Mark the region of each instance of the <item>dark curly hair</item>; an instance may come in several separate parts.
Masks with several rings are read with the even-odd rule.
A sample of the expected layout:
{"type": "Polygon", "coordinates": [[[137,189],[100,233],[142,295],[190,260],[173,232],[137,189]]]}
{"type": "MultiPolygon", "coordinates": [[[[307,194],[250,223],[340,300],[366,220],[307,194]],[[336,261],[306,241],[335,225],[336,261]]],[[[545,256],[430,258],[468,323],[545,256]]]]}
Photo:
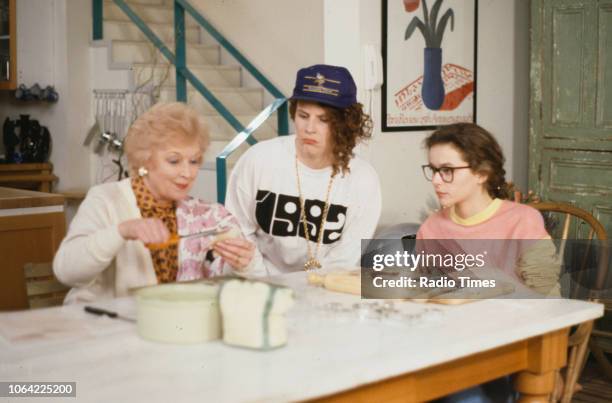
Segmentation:
{"type": "Polygon", "coordinates": [[[492,135],[486,130],[478,125],[471,123],[458,123],[441,127],[428,136],[425,140],[425,145],[428,150],[435,145],[442,144],[451,144],[458,150],[473,172],[487,175],[487,180],[485,186],[490,196],[494,198],[508,199],[508,189],[505,178],[505,171],[503,167],[505,162],[505,158],[499,144],[492,135]]]}
{"type": "MultiPolygon", "coordinates": [[[[340,172],[343,174],[350,173],[349,162],[354,156],[353,150],[357,143],[371,137],[373,125],[370,116],[364,113],[362,104],[356,103],[344,109],[337,108],[316,102],[312,102],[325,110],[329,119],[331,132],[333,160],[332,167],[334,176],[340,172]]],[[[290,104],[289,109],[291,118],[294,120],[298,102],[309,102],[307,101],[290,100],[290,104]]]]}

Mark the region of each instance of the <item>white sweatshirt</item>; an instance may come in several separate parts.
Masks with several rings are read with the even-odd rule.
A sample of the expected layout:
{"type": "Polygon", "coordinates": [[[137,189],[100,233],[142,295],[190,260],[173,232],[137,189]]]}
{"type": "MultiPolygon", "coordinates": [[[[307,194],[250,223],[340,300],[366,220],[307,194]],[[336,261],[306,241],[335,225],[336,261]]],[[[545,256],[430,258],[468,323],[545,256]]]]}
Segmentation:
{"type": "MultiPolygon", "coordinates": [[[[295,135],[283,136],[256,144],[241,157],[233,170],[228,187],[226,207],[238,220],[246,237],[256,243],[259,251],[254,258],[261,261],[254,263],[265,265],[269,275],[302,270],[304,263],[308,260],[307,247],[300,215],[295,163],[295,135]]],[[[354,267],[359,265],[362,239],[368,239],[373,236],[381,211],[381,195],[378,175],[368,162],[356,156],[350,163],[350,174],[337,174],[334,179],[330,195],[330,206],[322,242],[317,256],[324,269],[354,267]]],[[[332,168],[312,169],[299,162],[299,172],[309,227],[311,251],[316,249],[316,227],[320,221],[332,168]]]]}

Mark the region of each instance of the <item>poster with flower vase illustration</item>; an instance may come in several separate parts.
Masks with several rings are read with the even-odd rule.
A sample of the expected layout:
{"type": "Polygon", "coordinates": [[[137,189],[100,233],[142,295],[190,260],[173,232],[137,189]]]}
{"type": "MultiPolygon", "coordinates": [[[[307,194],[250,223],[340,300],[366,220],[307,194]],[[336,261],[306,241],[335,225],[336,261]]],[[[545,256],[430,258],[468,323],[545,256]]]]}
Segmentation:
{"type": "Polygon", "coordinates": [[[476,122],[477,0],[383,0],[382,20],[382,46],[384,70],[384,83],[382,89],[382,131],[430,130],[440,126],[460,122],[476,122]]]}

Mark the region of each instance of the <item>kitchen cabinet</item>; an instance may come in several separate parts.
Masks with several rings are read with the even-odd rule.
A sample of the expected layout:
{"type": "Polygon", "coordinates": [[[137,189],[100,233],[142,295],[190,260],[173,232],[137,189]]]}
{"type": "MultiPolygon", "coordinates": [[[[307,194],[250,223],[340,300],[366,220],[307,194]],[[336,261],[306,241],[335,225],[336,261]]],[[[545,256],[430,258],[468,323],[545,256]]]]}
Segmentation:
{"type": "Polygon", "coordinates": [[[28,303],[24,274],[24,267],[26,263],[51,263],[55,253],[65,234],[65,226],[64,199],[61,195],[17,189],[0,187],[0,311],[11,310],[28,309],[28,303]]]}

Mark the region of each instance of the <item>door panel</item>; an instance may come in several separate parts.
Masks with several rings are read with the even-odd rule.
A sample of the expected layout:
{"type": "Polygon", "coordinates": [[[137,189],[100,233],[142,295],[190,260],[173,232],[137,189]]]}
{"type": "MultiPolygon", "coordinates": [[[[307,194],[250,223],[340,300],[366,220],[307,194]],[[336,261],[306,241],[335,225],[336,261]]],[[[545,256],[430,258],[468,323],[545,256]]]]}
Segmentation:
{"type": "Polygon", "coordinates": [[[599,44],[598,49],[599,65],[597,87],[597,116],[596,127],[602,129],[612,129],[612,1],[605,4],[600,4],[599,11],[599,44]]]}
{"type": "Polygon", "coordinates": [[[568,152],[567,150],[547,150],[542,161],[543,178],[548,187],[548,194],[552,197],[560,197],[562,193],[566,193],[574,197],[578,195],[582,197],[593,197],[602,196],[606,198],[612,197],[612,162],[608,153],[581,151],[568,152]],[[600,178],[594,182],[593,178],[600,178]]]}
{"type": "MultiPolygon", "coordinates": [[[[595,205],[593,209],[593,214],[601,223],[606,229],[612,228],[612,209],[609,205],[605,205],[595,205]]],[[[607,233],[610,233],[609,229],[607,233]]]]}
{"type": "Polygon", "coordinates": [[[569,7],[553,7],[552,14],[552,50],[551,54],[552,60],[552,71],[550,127],[577,127],[584,123],[585,93],[584,87],[586,74],[584,70],[587,66],[584,62],[583,45],[587,31],[585,24],[585,8],[573,6],[569,7]]]}
{"type": "Polygon", "coordinates": [[[601,220],[611,237],[612,234],[612,0],[532,0],[531,43],[530,165],[529,186],[544,200],[568,202],[589,211],[601,220]]]}
{"type": "Polygon", "coordinates": [[[543,139],[554,140],[572,140],[578,148],[606,147],[612,151],[612,144],[599,144],[603,140],[612,140],[612,136],[606,125],[596,124],[596,115],[601,116],[600,120],[610,113],[606,107],[606,93],[608,89],[605,80],[598,79],[612,73],[605,69],[599,69],[603,61],[602,57],[612,52],[612,42],[606,39],[610,32],[610,24],[606,15],[612,2],[602,3],[595,0],[539,0],[531,3],[540,15],[533,18],[532,35],[532,45],[537,45],[541,72],[540,90],[542,103],[537,107],[543,139]],[[534,33],[536,29],[541,30],[539,39],[534,33]],[[598,15],[603,10],[606,14],[598,15]]]}

